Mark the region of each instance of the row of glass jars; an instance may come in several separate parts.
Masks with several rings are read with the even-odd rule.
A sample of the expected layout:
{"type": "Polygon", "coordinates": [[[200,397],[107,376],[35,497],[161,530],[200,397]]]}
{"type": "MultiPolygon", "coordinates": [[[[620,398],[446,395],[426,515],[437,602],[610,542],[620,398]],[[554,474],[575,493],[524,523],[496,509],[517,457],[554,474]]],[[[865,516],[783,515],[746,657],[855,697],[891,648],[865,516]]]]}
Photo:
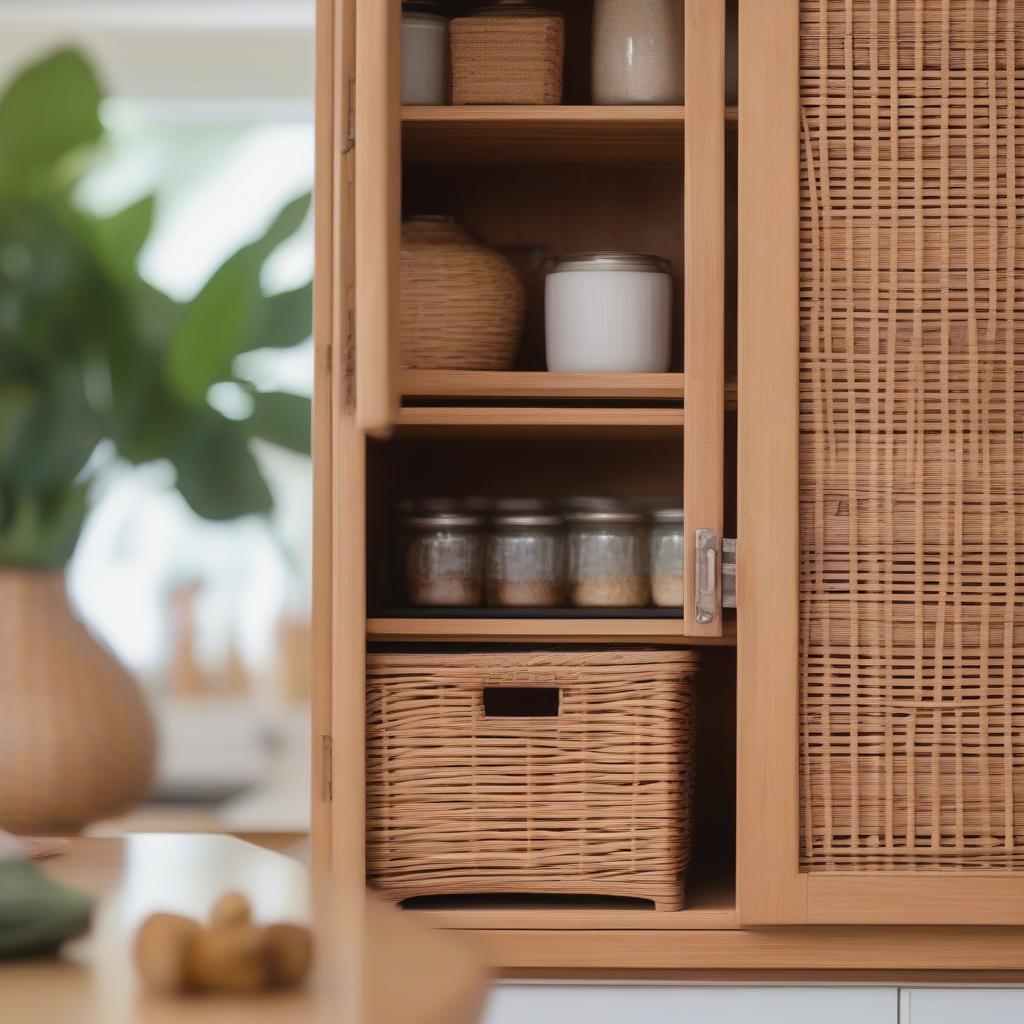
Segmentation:
{"type": "Polygon", "coordinates": [[[591,499],[557,512],[538,501],[509,499],[486,512],[470,503],[427,501],[400,517],[399,544],[407,599],[413,606],[550,608],[564,606],[621,608],[682,606],[684,510],[665,506],[644,513],[608,499],[591,499]]]}

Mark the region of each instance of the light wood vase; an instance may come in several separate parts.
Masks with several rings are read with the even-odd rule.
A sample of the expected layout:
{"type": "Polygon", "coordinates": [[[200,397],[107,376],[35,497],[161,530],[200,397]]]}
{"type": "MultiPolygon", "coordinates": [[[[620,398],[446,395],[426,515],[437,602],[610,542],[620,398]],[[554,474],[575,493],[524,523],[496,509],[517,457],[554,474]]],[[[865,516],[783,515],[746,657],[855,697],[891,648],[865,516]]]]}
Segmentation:
{"type": "Polygon", "coordinates": [[[139,690],[123,668],[73,614],[66,593],[62,571],[0,570],[0,827],[22,834],[75,834],[87,824],[129,809],[143,797],[153,775],[156,736],[152,720],[139,690]]]}

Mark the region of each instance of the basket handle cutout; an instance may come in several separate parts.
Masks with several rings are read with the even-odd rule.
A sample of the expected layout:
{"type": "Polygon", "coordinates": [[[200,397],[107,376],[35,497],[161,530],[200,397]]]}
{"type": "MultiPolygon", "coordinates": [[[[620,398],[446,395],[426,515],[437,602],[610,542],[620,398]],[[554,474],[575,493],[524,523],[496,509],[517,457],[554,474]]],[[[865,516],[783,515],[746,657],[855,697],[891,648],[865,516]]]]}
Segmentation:
{"type": "Polygon", "coordinates": [[[555,687],[527,687],[498,686],[483,688],[483,704],[485,716],[499,718],[547,718],[558,717],[560,706],[560,690],[555,687]]]}

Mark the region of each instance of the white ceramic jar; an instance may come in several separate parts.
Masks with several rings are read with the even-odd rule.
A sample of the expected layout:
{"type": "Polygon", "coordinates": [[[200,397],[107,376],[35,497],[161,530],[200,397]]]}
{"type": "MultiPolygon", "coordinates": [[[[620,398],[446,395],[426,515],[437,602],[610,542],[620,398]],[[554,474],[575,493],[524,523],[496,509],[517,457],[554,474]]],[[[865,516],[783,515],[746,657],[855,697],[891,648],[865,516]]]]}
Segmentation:
{"type": "Polygon", "coordinates": [[[401,103],[411,105],[444,105],[447,101],[447,88],[446,61],[448,20],[440,14],[438,5],[426,0],[403,3],[401,30],[401,103]]]}
{"type": "Polygon", "coordinates": [[[595,104],[681,104],[683,99],[683,0],[594,0],[592,51],[592,99],[595,104]]]}
{"type": "Polygon", "coordinates": [[[566,256],[554,263],[545,284],[546,355],[548,371],[568,373],[618,373],[663,372],[669,369],[671,350],[672,285],[668,262],[651,255],[619,253],[595,253],[566,256]]]}

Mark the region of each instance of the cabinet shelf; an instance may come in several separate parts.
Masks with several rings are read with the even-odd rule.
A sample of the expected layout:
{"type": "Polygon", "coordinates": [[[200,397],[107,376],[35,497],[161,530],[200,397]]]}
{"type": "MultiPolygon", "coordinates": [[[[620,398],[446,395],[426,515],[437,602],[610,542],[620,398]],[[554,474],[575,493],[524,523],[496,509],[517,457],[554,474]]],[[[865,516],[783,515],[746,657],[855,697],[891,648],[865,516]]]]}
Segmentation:
{"type": "Polygon", "coordinates": [[[573,903],[566,900],[554,904],[522,897],[505,902],[478,898],[472,901],[440,898],[415,904],[410,909],[431,926],[465,929],[582,929],[733,930],[738,928],[734,884],[732,879],[688,879],[685,910],[659,913],[653,909],[609,905],[610,901],[573,903]]]}
{"type": "MultiPolygon", "coordinates": [[[[480,106],[407,106],[402,109],[402,152],[407,161],[423,164],[536,163],[600,163],[621,165],[682,166],[685,113],[684,106],[480,106]]],[[[735,106],[726,111],[726,124],[735,123],[737,115],[735,106]]]]}
{"type": "Polygon", "coordinates": [[[722,637],[703,636],[690,637],[684,636],[682,619],[514,618],[374,618],[367,619],[367,640],[381,642],[550,643],[660,643],[693,646],[736,646],[736,622],[732,619],[724,623],[722,637]]]}
{"type": "MultiPolygon", "coordinates": [[[[683,402],[685,398],[685,373],[651,373],[615,374],[527,372],[513,371],[406,370],[402,376],[402,393],[404,398],[417,400],[454,399],[463,401],[492,400],[551,402],[577,401],[666,402],[683,402]]],[[[736,381],[734,377],[726,381],[726,408],[736,409],[736,381]]]]}
{"type": "Polygon", "coordinates": [[[579,432],[588,436],[653,437],[683,428],[685,415],[683,408],[589,407],[450,406],[407,406],[400,410],[396,423],[398,431],[408,433],[429,433],[453,429],[476,434],[498,433],[518,437],[557,430],[564,434],[579,432]]]}

